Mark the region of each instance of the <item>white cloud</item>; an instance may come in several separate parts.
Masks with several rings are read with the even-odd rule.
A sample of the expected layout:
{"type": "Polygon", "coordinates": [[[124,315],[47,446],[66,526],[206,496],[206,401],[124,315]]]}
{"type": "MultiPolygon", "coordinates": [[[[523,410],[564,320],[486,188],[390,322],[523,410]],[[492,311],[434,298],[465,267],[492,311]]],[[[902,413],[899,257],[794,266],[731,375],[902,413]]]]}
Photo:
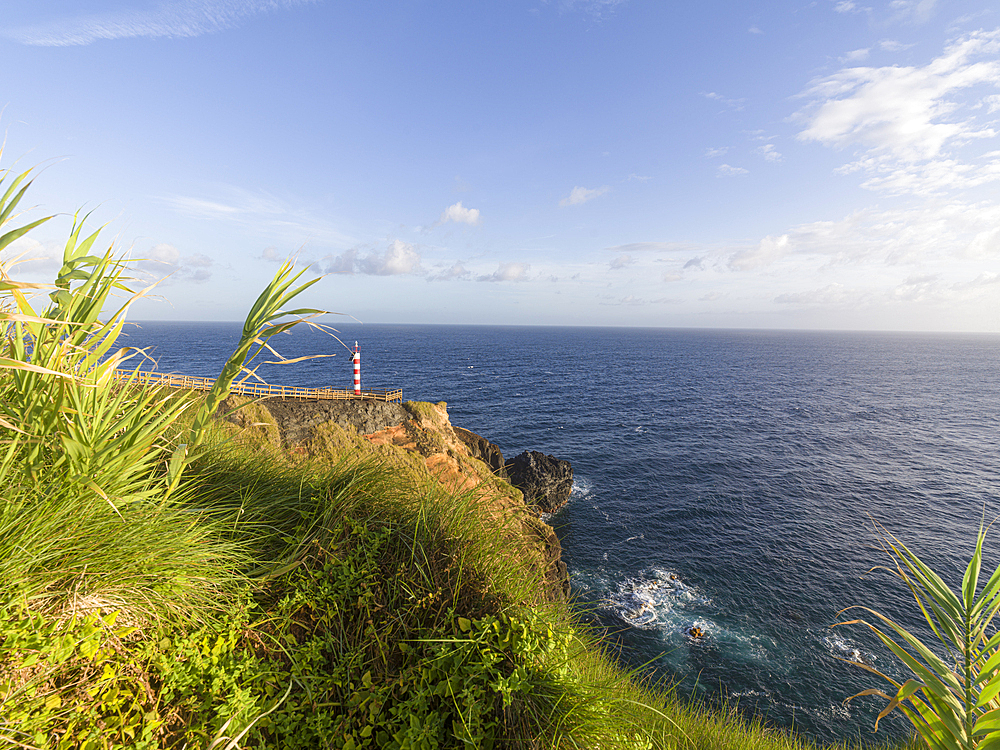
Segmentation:
{"type": "Polygon", "coordinates": [[[841,62],[856,62],[864,60],[868,58],[870,51],[869,47],[853,50],[848,52],[840,58],[841,62]]]}
{"type": "Polygon", "coordinates": [[[180,255],[179,251],[171,245],[166,243],[161,243],[152,247],[138,262],[139,265],[146,264],[159,264],[163,266],[172,266],[176,264],[179,259],[180,255]]]}
{"type": "Polygon", "coordinates": [[[989,259],[995,262],[1000,256],[1000,203],[935,202],[916,206],[887,209],[862,209],[836,221],[818,221],[795,226],[781,235],[769,235],[752,247],[737,250],[729,259],[730,268],[741,271],[750,271],[774,264],[791,256],[808,256],[823,259],[827,266],[860,265],[881,267],[919,264],[949,267],[958,259],[975,260],[989,259]]]}
{"type": "Polygon", "coordinates": [[[850,0],[842,0],[836,4],[834,8],[835,12],[842,13],[848,13],[856,11],[856,4],[850,0]]]}
{"type": "Polygon", "coordinates": [[[730,265],[737,270],[751,270],[765,265],[769,265],[788,253],[791,249],[789,234],[785,234],[776,237],[770,235],[765,237],[754,247],[737,252],[730,260],[730,265]]]}
{"type": "Polygon", "coordinates": [[[928,21],[934,12],[937,0],[891,0],[888,7],[893,11],[893,15],[890,21],[895,22],[908,22],[920,24],[928,21]]]}
{"type": "Polygon", "coordinates": [[[239,207],[218,202],[185,196],[169,196],[162,199],[177,209],[189,215],[207,218],[220,218],[236,216],[249,210],[247,206],[239,207]]]}
{"type": "Polygon", "coordinates": [[[849,290],[843,284],[834,282],[822,288],[799,292],[783,293],[774,298],[775,303],[802,306],[812,305],[852,307],[869,300],[872,294],[869,290],[849,290]]]}
{"type": "Polygon", "coordinates": [[[368,275],[384,276],[405,275],[420,275],[424,273],[421,267],[421,256],[410,244],[397,239],[392,241],[384,252],[373,251],[362,257],[356,247],[337,255],[328,255],[321,261],[324,273],[349,274],[358,273],[368,275]]]}
{"type": "Polygon", "coordinates": [[[912,161],[937,156],[947,143],[976,134],[977,128],[970,122],[953,122],[945,118],[959,106],[946,97],[962,89],[985,83],[1000,85],[1000,62],[973,62],[973,58],[996,52],[1000,47],[1000,32],[989,33],[977,32],[950,46],[943,55],[922,68],[908,67],[850,68],[814,82],[806,93],[822,100],[809,119],[808,127],[798,135],[801,140],[812,140],[834,146],[860,145],[891,153],[898,158],[912,161]]]}
{"type": "Polygon", "coordinates": [[[950,150],[997,136],[990,123],[978,121],[974,105],[985,101],[980,94],[967,102],[959,95],[979,92],[983,86],[1000,87],[1000,63],[995,58],[1000,49],[1000,30],[972,33],[950,44],[942,55],[922,67],[900,66],[847,68],[825,78],[814,81],[805,93],[814,99],[813,105],[797,115],[808,124],[797,136],[801,141],[813,141],[839,148],[854,146],[861,150],[859,159],[839,169],[840,173],[863,171],[871,174],[864,186],[870,189],[922,195],[977,186],[998,178],[1000,166],[994,162],[978,165],[962,164],[950,157],[950,150]]]}
{"type": "Polygon", "coordinates": [[[958,291],[972,291],[989,288],[994,286],[1000,284],[1000,273],[987,271],[979,274],[977,277],[967,282],[960,282],[952,285],[952,288],[958,291]]]}
{"type": "Polygon", "coordinates": [[[581,11],[599,19],[612,15],[616,11],[618,7],[626,3],[628,0],[561,0],[560,5],[561,9],[567,11],[581,11]]]}
{"type": "Polygon", "coordinates": [[[968,257],[980,259],[989,258],[995,258],[1000,256],[1000,225],[977,232],[965,249],[964,254],[968,257]]]}
{"type": "Polygon", "coordinates": [[[777,152],[775,146],[772,144],[764,144],[756,149],[756,152],[763,157],[766,161],[773,162],[780,162],[783,158],[781,153],[777,152]]]}
{"type": "Polygon", "coordinates": [[[162,196],[157,199],[185,216],[213,222],[227,222],[259,237],[276,240],[275,246],[294,247],[306,242],[317,242],[338,246],[349,246],[357,241],[330,221],[329,213],[321,207],[313,208],[279,199],[267,193],[224,185],[217,188],[219,195],[208,198],[173,195],[162,196]]]}
{"type": "Polygon", "coordinates": [[[896,304],[915,303],[925,305],[943,305],[951,307],[995,291],[995,287],[1000,284],[1000,273],[984,272],[968,280],[949,281],[936,273],[912,274],[896,284],[885,287],[852,287],[836,282],[814,289],[777,295],[774,299],[774,303],[798,307],[822,307],[854,310],[896,304]]]}
{"type": "Polygon", "coordinates": [[[895,40],[886,39],[879,42],[880,49],[883,51],[892,52],[897,52],[912,48],[916,44],[905,44],[895,40]]]}
{"type": "Polygon", "coordinates": [[[43,243],[29,236],[22,236],[11,243],[0,252],[0,260],[5,266],[5,270],[16,278],[20,279],[25,276],[29,276],[33,279],[43,276],[47,281],[51,281],[62,265],[63,251],[62,244],[54,241],[43,243]]]}
{"type": "Polygon", "coordinates": [[[527,274],[530,269],[530,265],[516,262],[508,262],[506,263],[500,262],[497,269],[493,274],[479,276],[477,281],[494,282],[501,282],[505,281],[516,282],[526,281],[528,277],[527,274]]]}
{"type": "Polygon", "coordinates": [[[599,304],[607,306],[639,306],[651,304],[668,304],[675,303],[676,300],[666,298],[648,299],[634,295],[629,295],[619,298],[614,298],[609,295],[604,297],[599,304]]]}
{"type": "Polygon", "coordinates": [[[140,277],[151,281],[169,276],[171,281],[181,280],[199,282],[208,280],[211,276],[212,259],[200,253],[184,257],[172,244],[160,243],[149,249],[130,265],[140,272],[140,277]]]}
{"type": "Polygon", "coordinates": [[[748,28],[748,33],[755,34],[763,34],[763,31],[755,25],[748,28]]]}
{"type": "Polygon", "coordinates": [[[748,174],[750,170],[740,167],[735,167],[728,164],[722,164],[717,169],[718,175],[735,175],[748,174]]]}
{"type": "Polygon", "coordinates": [[[443,281],[464,278],[468,278],[472,273],[467,270],[462,262],[456,261],[452,266],[439,272],[439,273],[428,276],[428,281],[443,281]]]}
{"type": "Polygon", "coordinates": [[[358,266],[362,273],[385,276],[418,273],[422,271],[420,264],[421,256],[414,250],[412,245],[397,239],[393,241],[383,253],[373,253],[358,261],[358,266]]]}
{"type": "Polygon", "coordinates": [[[462,206],[462,202],[460,201],[449,207],[442,213],[438,223],[443,224],[449,222],[464,223],[473,226],[480,224],[480,213],[478,209],[466,208],[462,206]]]}
{"type": "Polygon", "coordinates": [[[1000,282],[1000,274],[993,272],[984,272],[967,281],[950,281],[937,274],[912,275],[892,289],[889,293],[890,300],[897,302],[915,302],[945,304],[949,305],[959,302],[963,302],[993,291],[995,286],[1000,282]]]}
{"type": "Polygon", "coordinates": [[[609,269],[616,270],[625,268],[634,263],[635,261],[630,255],[622,254],[613,259],[609,263],[609,269]]]}
{"type": "Polygon", "coordinates": [[[352,274],[356,272],[358,249],[352,248],[338,255],[328,255],[323,260],[323,272],[331,274],[352,274]]]}
{"type": "MultiPolygon", "coordinates": [[[[206,255],[199,253],[184,255],[170,243],[159,243],[144,251],[132,251],[127,274],[142,283],[149,283],[170,277],[165,283],[169,284],[177,280],[200,282],[208,280],[212,274],[213,261],[206,255]]],[[[63,243],[54,241],[43,243],[26,236],[13,241],[0,255],[9,274],[12,268],[14,277],[24,280],[40,280],[51,283],[62,264],[63,254],[63,243]]]]}
{"type": "Polygon", "coordinates": [[[637,242],[605,248],[611,252],[616,252],[620,254],[628,254],[640,252],[690,252],[695,246],[689,243],[675,242],[637,242]]]}
{"type": "Polygon", "coordinates": [[[184,262],[188,266],[194,268],[205,268],[210,266],[214,263],[209,257],[201,253],[197,253],[192,256],[187,256],[184,262]]]}
{"type": "Polygon", "coordinates": [[[912,275],[891,290],[891,297],[897,301],[918,302],[926,302],[931,300],[935,293],[935,287],[940,278],[935,274],[925,274],[921,275],[912,275]]]}
{"type": "Polygon", "coordinates": [[[738,111],[742,110],[746,99],[744,98],[735,99],[726,97],[716,92],[701,92],[702,96],[708,99],[719,102],[734,110],[738,111]]]}
{"type": "Polygon", "coordinates": [[[715,148],[710,148],[706,149],[705,153],[705,157],[711,158],[724,155],[728,152],[729,148],[727,145],[723,147],[715,148]]]}
{"type": "Polygon", "coordinates": [[[126,9],[99,14],[80,15],[4,31],[3,35],[21,44],[37,46],[70,46],[87,45],[99,40],[131,38],[171,38],[194,37],[217,32],[236,26],[245,20],[256,15],[285,9],[319,0],[166,0],[149,9],[126,9]]]}
{"type": "Polygon", "coordinates": [[[920,196],[940,195],[950,190],[964,190],[1000,180],[1000,159],[995,157],[980,164],[969,164],[950,159],[939,159],[916,164],[895,162],[888,159],[868,158],[838,168],[835,172],[839,174],[849,174],[862,169],[872,175],[861,183],[861,187],[896,195],[909,194],[920,196]]]}
{"type": "Polygon", "coordinates": [[[562,207],[582,204],[594,199],[606,193],[610,190],[610,186],[603,186],[598,188],[592,189],[576,186],[572,190],[569,196],[560,200],[558,204],[562,207]]]}

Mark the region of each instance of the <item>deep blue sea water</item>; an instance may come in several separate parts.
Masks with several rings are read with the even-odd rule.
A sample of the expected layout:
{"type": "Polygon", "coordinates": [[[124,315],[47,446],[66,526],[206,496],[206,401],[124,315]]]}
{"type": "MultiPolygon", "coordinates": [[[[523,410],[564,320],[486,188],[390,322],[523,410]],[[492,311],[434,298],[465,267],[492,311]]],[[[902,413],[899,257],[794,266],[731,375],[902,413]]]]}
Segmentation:
{"type": "MultiPolygon", "coordinates": [[[[864,697],[845,707],[842,699],[879,681],[837,658],[859,658],[891,674],[901,675],[884,649],[859,627],[828,628],[843,607],[865,603],[918,627],[908,593],[886,574],[866,570],[887,560],[875,544],[869,514],[901,538],[957,586],[984,511],[988,522],[1000,514],[1000,361],[1000,336],[966,335],[648,329],[342,325],[343,341],[361,344],[364,388],[402,388],[406,400],[447,401],[452,421],[495,441],[508,457],[530,448],[572,461],[576,480],[572,501],[550,520],[559,532],[579,604],[597,624],[609,628],[625,663],[649,667],[679,685],[680,692],[714,702],[727,695],[743,708],[817,739],[857,738],[869,743],[903,735],[905,721],[884,721],[877,737],[870,732],[881,701],[864,697]],[[694,624],[708,634],[697,643],[684,634],[694,624]]],[[[159,370],[214,377],[239,336],[238,324],[149,323],[129,332],[129,345],[152,348],[159,370]]],[[[352,375],[345,348],[333,339],[309,332],[281,338],[277,349],[287,356],[340,352],[340,356],[260,371],[267,381],[284,385],[348,387],[352,375]]],[[[989,544],[986,565],[997,566],[997,545],[989,544]]]]}

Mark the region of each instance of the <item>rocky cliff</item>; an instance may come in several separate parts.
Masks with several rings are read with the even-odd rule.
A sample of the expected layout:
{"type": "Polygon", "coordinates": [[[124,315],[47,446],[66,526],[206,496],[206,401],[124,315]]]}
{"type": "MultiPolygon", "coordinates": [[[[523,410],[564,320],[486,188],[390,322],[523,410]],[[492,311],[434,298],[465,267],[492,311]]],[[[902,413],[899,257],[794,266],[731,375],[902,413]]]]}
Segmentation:
{"type": "Polygon", "coordinates": [[[293,460],[338,460],[348,455],[362,457],[373,455],[388,461],[417,481],[429,476],[453,492],[471,492],[492,522],[508,526],[523,544],[516,544],[528,558],[528,564],[539,569],[544,581],[542,599],[565,599],[570,594],[566,565],[561,559],[561,545],[553,529],[537,517],[535,506],[526,504],[522,492],[507,481],[501,449],[474,433],[451,425],[445,403],[407,402],[403,404],[368,401],[318,401],[267,399],[256,402],[233,396],[219,410],[226,420],[243,429],[238,432],[245,438],[285,452],[293,460]]]}
{"type": "Polygon", "coordinates": [[[526,503],[538,507],[541,512],[550,513],[560,508],[568,502],[572,490],[573,472],[569,462],[535,451],[525,451],[504,465],[506,475],[511,483],[522,491],[526,503]]]}
{"type": "Polygon", "coordinates": [[[505,461],[500,448],[482,436],[460,427],[453,427],[454,431],[457,437],[463,441],[472,456],[486,463],[494,474],[500,474],[504,472],[505,461]]]}

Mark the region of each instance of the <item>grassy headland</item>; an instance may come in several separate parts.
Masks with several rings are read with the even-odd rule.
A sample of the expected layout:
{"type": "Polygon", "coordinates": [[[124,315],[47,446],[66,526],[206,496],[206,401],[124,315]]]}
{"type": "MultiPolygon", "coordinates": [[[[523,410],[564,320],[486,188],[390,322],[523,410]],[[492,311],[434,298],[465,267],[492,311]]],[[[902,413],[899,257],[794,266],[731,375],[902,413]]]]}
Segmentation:
{"type": "Polygon", "coordinates": [[[419,455],[371,444],[346,430],[339,441],[314,442],[310,459],[290,454],[261,437],[277,430],[259,406],[249,429],[216,422],[205,439],[206,451],[185,473],[175,503],[133,507],[119,518],[98,495],[39,498],[17,483],[5,487],[4,550],[26,549],[17,566],[4,564],[0,660],[0,736],[23,747],[442,747],[803,748],[811,745],[730,713],[711,712],[676,699],[669,689],[645,683],[617,667],[563,601],[549,601],[535,543],[509,514],[504,522],[476,490],[455,492],[428,471],[419,455]]]}

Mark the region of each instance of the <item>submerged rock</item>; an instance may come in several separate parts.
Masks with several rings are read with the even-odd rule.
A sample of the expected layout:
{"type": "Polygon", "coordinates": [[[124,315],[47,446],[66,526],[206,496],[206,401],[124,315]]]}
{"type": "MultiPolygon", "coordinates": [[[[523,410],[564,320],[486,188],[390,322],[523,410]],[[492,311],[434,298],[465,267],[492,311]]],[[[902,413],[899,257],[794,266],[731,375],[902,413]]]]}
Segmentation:
{"type": "Polygon", "coordinates": [[[537,506],[542,512],[551,513],[563,506],[569,499],[573,482],[573,471],[569,462],[535,451],[525,451],[506,463],[505,467],[510,483],[522,491],[526,504],[537,506]]]}

